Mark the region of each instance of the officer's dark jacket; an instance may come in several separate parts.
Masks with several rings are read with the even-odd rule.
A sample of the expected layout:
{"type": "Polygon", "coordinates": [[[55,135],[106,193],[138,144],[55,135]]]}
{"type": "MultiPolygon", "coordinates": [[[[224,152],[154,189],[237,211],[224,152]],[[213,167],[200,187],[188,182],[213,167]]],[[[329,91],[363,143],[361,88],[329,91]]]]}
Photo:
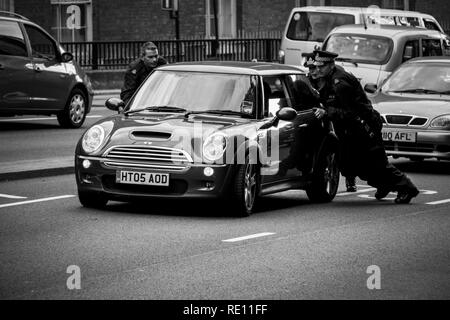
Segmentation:
{"type": "Polygon", "coordinates": [[[125,73],[124,84],[121,90],[120,98],[126,103],[127,103],[137,89],[151,72],[157,67],[163,65],[167,64],[167,62],[162,56],[158,56],[156,67],[147,67],[144,62],[141,58],[137,59],[131,63],[129,65],[125,73]]]}

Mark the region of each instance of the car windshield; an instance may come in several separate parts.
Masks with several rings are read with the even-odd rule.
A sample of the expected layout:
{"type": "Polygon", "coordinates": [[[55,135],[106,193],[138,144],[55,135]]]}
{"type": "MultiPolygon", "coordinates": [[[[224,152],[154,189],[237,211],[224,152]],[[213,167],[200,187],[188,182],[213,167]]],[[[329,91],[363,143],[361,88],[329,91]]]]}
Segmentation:
{"type": "Polygon", "coordinates": [[[412,63],[408,64],[404,64],[391,75],[382,87],[382,92],[412,93],[429,94],[441,94],[450,95],[450,63],[412,63]]]}
{"type": "Polygon", "coordinates": [[[322,42],[330,31],[337,26],[348,24],[355,24],[355,16],[347,14],[342,14],[318,12],[296,12],[293,16],[288,28],[287,35],[288,39],[296,40],[313,41],[322,42]]]}
{"type": "Polygon", "coordinates": [[[142,112],[159,111],[167,111],[171,109],[184,110],[191,113],[199,113],[203,111],[213,111],[217,113],[224,111],[222,114],[238,114],[255,115],[256,97],[257,77],[248,75],[215,73],[180,71],[167,71],[157,70],[150,76],[136,94],[129,111],[139,110],[142,109],[142,112]]]}
{"type": "Polygon", "coordinates": [[[368,35],[332,34],[324,46],[324,50],[325,50],[339,54],[338,59],[371,64],[383,64],[389,60],[393,46],[393,42],[390,38],[368,35]]]}

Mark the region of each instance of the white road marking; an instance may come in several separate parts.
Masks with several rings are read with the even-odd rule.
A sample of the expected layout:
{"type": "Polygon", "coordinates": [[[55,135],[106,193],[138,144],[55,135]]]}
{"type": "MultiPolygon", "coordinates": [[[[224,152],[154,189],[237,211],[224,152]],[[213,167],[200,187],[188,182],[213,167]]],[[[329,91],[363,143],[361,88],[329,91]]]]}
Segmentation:
{"type": "MultiPolygon", "coordinates": [[[[36,121],[49,120],[53,120],[58,119],[55,117],[44,117],[40,118],[23,118],[5,119],[0,119],[0,122],[9,122],[26,121],[36,121]]],[[[85,117],[88,118],[100,118],[104,116],[98,115],[89,115],[85,117]]]]}
{"type": "MultiPolygon", "coordinates": [[[[377,199],[373,196],[367,195],[359,195],[357,196],[361,198],[372,199],[377,199]]],[[[395,200],[396,197],[386,197],[381,200],[395,200]]]]}
{"type": "Polygon", "coordinates": [[[12,199],[25,199],[28,197],[18,196],[11,195],[5,194],[0,194],[0,197],[12,199]]]}
{"type": "Polygon", "coordinates": [[[241,241],[254,238],[260,237],[267,236],[275,234],[276,233],[268,232],[263,232],[265,233],[261,233],[235,238],[223,240],[221,241],[226,242],[234,242],[241,241]]]}
{"type": "Polygon", "coordinates": [[[431,205],[435,205],[445,203],[449,203],[450,201],[450,199],[446,199],[442,200],[436,201],[426,203],[426,204],[431,205]]]}
{"type": "Polygon", "coordinates": [[[61,195],[63,196],[59,196],[44,198],[32,200],[17,202],[5,204],[0,205],[0,208],[22,205],[27,204],[41,202],[56,200],[75,197],[75,195],[61,195]]]}
{"type": "Polygon", "coordinates": [[[364,189],[358,190],[355,192],[345,192],[336,194],[336,196],[340,196],[355,195],[355,194],[369,192],[374,191],[377,189],[375,188],[366,188],[364,189]]]}

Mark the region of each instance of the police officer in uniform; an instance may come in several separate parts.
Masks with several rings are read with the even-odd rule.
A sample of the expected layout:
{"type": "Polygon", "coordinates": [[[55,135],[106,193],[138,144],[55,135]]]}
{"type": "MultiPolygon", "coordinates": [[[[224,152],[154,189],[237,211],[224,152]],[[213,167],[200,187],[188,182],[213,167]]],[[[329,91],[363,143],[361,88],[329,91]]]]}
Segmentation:
{"type": "Polygon", "coordinates": [[[381,131],[382,127],[381,116],[372,106],[363,89],[358,79],[341,68],[337,68],[334,63],[337,54],[325,51],[314,50],[314,63],[317,67],[316,75],[319,80],[318,88],[324,109],[317,109],[318,118],[326,116],[333,122],[336,133],[339,139],[342,170],[343,176],[357,176],[366,181],[370,185],[378,188],[374,196],[379,200],[387,196],[390,191],[397,191],[396,203],[408,203],[419,194],[419,190],[408,177],[389,162],[384,148],[381,131]]]}
{"type": "Polygon", "coordinates": [[[141,48],[141,56],[130,64],[127,69],[124,78],[124,84],[121,90],[120,97],[126,104],[130,99],[145,79],[153,70],[159,66],[164,65],[168,63],[163,57],[158,54],[158,50],[156,46],[153,42],[146,42],[141,48]]]}
{"type": "MultiPolygon", "coordinates": [[[[304,66],[309,68],[308,77],[311,83],[315,89],[319,89],[324,80],[318,76],[318,69],[314,63],[315,61],[315,56],[314,51],[310,53],[301,53],[305,60],[304,66]]],[[[348,170],[344,170],[342,174],[346,173],[345,177],[346,191],[349,192],[355,192],[357,191],[355,174],[350,172],[350,167],[348,170]]],[[[341,71],[346,71],[342,67],[338,66],[334,66],[341,71]]],[[[319,117],[321,113],[319,109],[316,113],[316,116],[319,117]]]]}

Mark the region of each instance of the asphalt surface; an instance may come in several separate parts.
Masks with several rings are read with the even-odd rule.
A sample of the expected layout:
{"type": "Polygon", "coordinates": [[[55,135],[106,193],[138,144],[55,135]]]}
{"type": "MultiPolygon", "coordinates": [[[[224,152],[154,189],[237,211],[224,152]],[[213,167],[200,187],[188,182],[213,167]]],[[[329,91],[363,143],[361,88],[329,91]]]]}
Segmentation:
{"type": "Polygon", "coordinates": [[[428,169],[412,168],[410,175],[423,191],[410,205],[395,205],[391,198],[381,202],[365,197],[374,195],[367,186],[359,185],[359,193],[347,195],[341,183],[339,195],[332,204],[311,204],[303,191],[291,191],[264,197],[263,210],[247,218],[236,218],[213,201],[207,202],[150,201],[139,203],[110,202],[105,210],[85,209],[78,203],[74,176],[69,175],[0,182],[0,261],[0,299],[251,299],[287,300],[308,299],[450,299],[450,218],[449,214],[450,202],[432,204],[450,198],[447,174],[435,174],[440,168],[431,163],[428,169]],[[67,267],[77,265],[81,272],[81,289],[69,290],[67,267]],[[381,288],[372,290],[367,287],[369,266],[377,266],[381,273],[381,288]]]}

